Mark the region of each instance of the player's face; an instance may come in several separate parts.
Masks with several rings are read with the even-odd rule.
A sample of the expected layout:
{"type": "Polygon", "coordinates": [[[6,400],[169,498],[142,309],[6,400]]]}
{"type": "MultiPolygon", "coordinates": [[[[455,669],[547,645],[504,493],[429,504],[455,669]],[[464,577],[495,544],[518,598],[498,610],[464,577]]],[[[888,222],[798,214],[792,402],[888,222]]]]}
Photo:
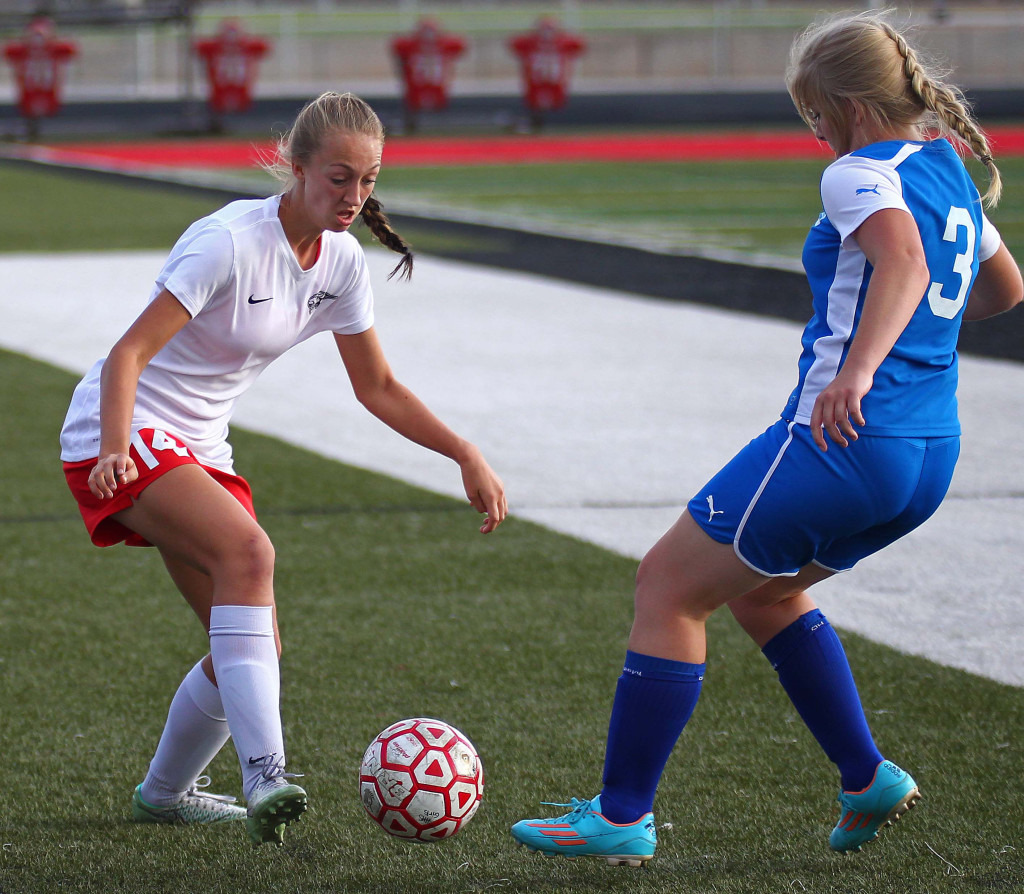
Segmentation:
{"type": "Polygon", "coordinates": [[[837,155],[843,154],[841,148],[838,144],[838,136],[833,125],[824,117],[818,112],[813,110],[808,112],[813,123],[815,137],[821,141],[826,142],[837,155]]]}
{"type": "Polygon", "coordinates": [[[345,131],[334,131],[324,136],[320,146],[311,156],[308,163],[293,165],[293,171],[300,186],[306,211],[312,223],[322,230],[344,232],[352,225],[372,191],[381,165],[382,143],[370,135],[345,131]]]}
{"type": "Polygon", "coordinates": [[[844,147],[845,139],[840,135],[836,126],[818,111],[805,105],[802,110],[804,117],[811,125],[814,134],[817,139],[828,144],[837,157],[850,151],[849,147],[844,147]]]}

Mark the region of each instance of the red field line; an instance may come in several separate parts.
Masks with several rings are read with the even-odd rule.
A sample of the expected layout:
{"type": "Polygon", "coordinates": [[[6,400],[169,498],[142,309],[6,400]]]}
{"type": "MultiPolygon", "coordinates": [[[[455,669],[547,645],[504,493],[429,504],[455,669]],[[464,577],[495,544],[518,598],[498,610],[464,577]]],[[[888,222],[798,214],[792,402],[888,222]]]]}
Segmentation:
{"type": "MultiPolygon", "coordinates": [[[[629,162],[698,160],[828,158],[831,152],[805,129],[781,131],[713,131],[683,134],[622,134],[554,136],[530,135],[445,138],[433,137],[394,137],[387,140],[384,157],[386,164],[407,166],[448,165],[525,164],[557,162],[614,161],[629,162]]],[[[231,140],[196,139],[192,140],[154,140],[126,143],[104,143],[94,142],[22,147],[15,150],[18,155],[64,163],[116,169],[177,168],[240,168],[254,166],[273,156],[274,143],[231,140]]],[[[1024,128],[997,128],[989,132],[995,156],[1024,155],[1024,128]]]]}

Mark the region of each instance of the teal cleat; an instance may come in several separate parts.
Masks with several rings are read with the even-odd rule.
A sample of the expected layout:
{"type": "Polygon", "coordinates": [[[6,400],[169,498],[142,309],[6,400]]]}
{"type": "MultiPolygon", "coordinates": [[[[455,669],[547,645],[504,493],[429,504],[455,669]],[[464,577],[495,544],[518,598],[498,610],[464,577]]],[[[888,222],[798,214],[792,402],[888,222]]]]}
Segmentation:
{"type": "Polygon", "coordinates": [[[607,820],[601,813],[600,796],[591,800],[572,799],[570,804],[549,804],[549,806],[570,807],[570,813],[556,818],[519,821],[512,827],[511,834],[520,844],[549,856],[561,855],[567,857],[590,856],[604,859],[611,865],[643,866],[654,856],[657,840],[653,814],[649,812],[633,823],[620,825],[607,820]]]}
{"type": "Polygon", "coordinates": [[[202,791],[210,782],[209,777],[204,776],[199,778],[191,789],[185,793],[177,803],[167,806],[151,805],[141,797],[141,785],[135,788],[132,799],[132,818],[134,822],[166,824],[216,824],[246,819],[246,809],[236,805],[234,797],[209,793],[202,791]]]}
{"type": "Polygon", "coordinates": [[[921,795],[913,777],[890,761],[883,761],[876,769],[875,776],[871,784],[861,792],[840,792],[838,799],[840,806],[840,819],[830,835],[829,844],[832,850],[844,853],[861,850],[862,845],[876,838],[880,829],[890,825],[898,820],[921,800],[921,795]]]}

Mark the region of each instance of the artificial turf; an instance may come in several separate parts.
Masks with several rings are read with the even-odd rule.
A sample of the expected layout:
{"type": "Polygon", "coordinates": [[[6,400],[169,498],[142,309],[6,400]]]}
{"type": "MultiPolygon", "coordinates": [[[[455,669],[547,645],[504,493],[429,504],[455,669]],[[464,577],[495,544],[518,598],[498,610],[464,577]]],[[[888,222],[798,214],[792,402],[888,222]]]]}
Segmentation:
{"type": "MultiPolygon", "coordinates": [[[[204,632],[172,588],[152,550],[91,547],[59,472],[54,440],[75,378],[43,364],[2,352],[0,377],[23,385],[3,392],[5,502],[0,521],[0,745],[7,781],[0,789],[0,888],[4,893],[68,891],[428,892],[593,890],[765,892],[1013,891],[1024,885],[1021,759],[1024,692],[846,636],[872,726],[884,751],[912,769],[925,792],[925,804],[859,856],[834,856],[824,843],[833,815],[835,776],[782,694],[768,665],[724,612],[713,617],[705,694],[672,759],[658,795],[659,852],[650,869],[626,873],[595,861],[551,861],[516,849],[506,829],[517,819],[550,811],[537,802],[595,794],[599,785],[605,724],[628,629],[633,561],[513,518],[493,536],[476,534],[476,514],[460,503],[263,437],[235,432],[239,470],[253,482],[259,514],[278,551],[276,586],[283,639],[283,707],[291,766],[303,772],[313,807],[282,850],[251,850],[242,829],[137,827],[128,821],[131,788],[142,778],[176,682],[205,649],[204,632]],[[484,806],[464,832],[450,842],[422,847],[390,839],[364,816],[355,785],[361,752],[380,728],[406,716],[437,716],[463,729],[480,750],[487,774],[484,806]]],[[[238,768],[229,746],[210,769],[220,788],[237,792],[238,768]]]]}

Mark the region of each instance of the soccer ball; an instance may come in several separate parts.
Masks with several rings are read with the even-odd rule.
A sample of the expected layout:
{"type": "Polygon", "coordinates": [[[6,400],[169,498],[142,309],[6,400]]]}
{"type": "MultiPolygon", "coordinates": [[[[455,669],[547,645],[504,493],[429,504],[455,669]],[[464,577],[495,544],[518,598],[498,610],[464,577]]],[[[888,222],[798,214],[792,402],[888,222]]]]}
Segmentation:
{"type": "Polygon", "coordinates": [[[432,842],[454,836],[477,812],[483,793],[483,767],[476,750],[467,737],[454,727],[435,719],[418,718],[399,721],[386,728],[371,742],[362,759],[359,784],[361,800],[369,816],[392,836],[417,842],[432,842]]]}

